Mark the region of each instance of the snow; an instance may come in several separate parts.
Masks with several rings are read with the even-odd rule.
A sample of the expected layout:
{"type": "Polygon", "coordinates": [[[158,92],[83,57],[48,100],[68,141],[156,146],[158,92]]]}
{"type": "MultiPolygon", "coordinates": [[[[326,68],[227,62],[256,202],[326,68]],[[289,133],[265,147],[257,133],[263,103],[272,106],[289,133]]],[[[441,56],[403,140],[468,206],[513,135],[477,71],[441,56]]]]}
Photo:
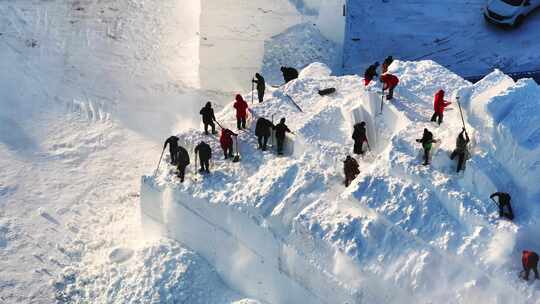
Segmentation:
{"type": "MultiPolygon", "coordinates": [[[[340,22],[332,17],[340,1],[232,1],[228,2],[153,0],[86,1],[27,1],[3,1],[0,5],[0,223],[0,303],[264,303],[285,303],[295,296],[298,302],[383,302],[534,303],[538,296],[538,282],[525,283],[517,279],[521,249],[538,249],[538,190],[532,187],[538,182],[537,85],[527,80],[516,83],[497,70],[474,86],[434,62],[396,62],[390,69],[402,79],[394,105],[385,104],[380,117],[379,84],[365,91],[358,76],[331,76],[341,74],[340,22]],[[290,135],[285,158],[255,150],[255,140],[249,132],[241,133],[239,165],[223,162],[216,141],[211,141],[216,154],[210,178],[193,173],[193,163],[184,186],[178,184],[166,153],[157,178],[146,177],[141,194],[141,176],[155,171],[164,138],[178,131],[191,152],[193,143],[201,140],[198,110],[207,99],[218,102],[219,118],[226,126],[234,126],[231,91],[246,92],[252,72],[261,70],[271,85],[281,83],[280,65],[304,68],[299,79],[277,89],[268,86],[266,103],[254,106],[250,126],[257,116],[285,118],[297,135],[290,135]],[[473,156],[464,175],[454,176],[455,164],[447,159],[458,131],[459,119],[455,105],[447,114],[442,128],[424,122],[431,114],[433,92],[444,87],[452,99],[459,93],[473,140],[473,156]],[[360,161],[362,174],[348,189],[341,187],[341,160],[350,152],[352,123],[366,120],[372,151],[360,161]],[[417,167],[419,147],[414,141],[424,127],[434,128],[437,137],[444,139],[430,169],[417,167]],[[516,223],[498,221],[495,206],[485,198],[496,189],[513,193],[516,223]],[[339,89],[334,95],[320,97],[316,90],[331,87],[339,89]],[[299,104],[304,112],[299,112],[287,95],[299,104]],[[211,73],[226,60],[230,65],[211,73]],[[232,17],[226,6],[238,8],[232,17]],[[210,81],[220,89],[209,91],[210,81]]],[[[506,66],[530,66],[537,53],[520,56],[534,46],[525,35],[517,34],[520,48],[505,51],[521,60],[509,61],[510,56],[478,58],[506,66]]],[[[479,39],[501,55],[507,35],[503,33],[501,42],[479,39]]],[[[534,15],[523,29],[535,25],[534,15]]],[[[484,66],[471,59],[469,66],[484,66]]]]}
{"type": "MultiPolygon", "coordinates": [[[[408,62],[396,61],[389,70],[400,78],[395,101],[385,104],[380,116],[380,84],[376,83],[365,90],[361,78],[356,76],[330,76],[329,69],[320,63],[314,63],[301,72],[302,77],[272,91],[264,103],[250,105],[252,117],[286,117],[289,127],[297,133],[288,140],[294,152],[284,157],[276,157],[273,152],[258,152],[252,130],[239,135],[241,163],[232,163],[222,160],[217,140],[206,137],[197,129],[183,131],[178,136],[190,149],[201,140],[207,140],[215,151],[211,176],[190,175],[190,181],[180,185],[164,163],[156,177],[143,177],[141,196],[143,217],[150,217],[166,235],[186,243],[213,264],[227,284],[250,296],[272,303],[296,303],[300,293],[312,294],[311,303],[353,302],[364,301],[383,303],[450,301],[456,303],[495,302],[532,303],[539,293],[536,288],[529,288],[518,279],[521,249],[538,247],[535,218],[539,212],[533,203],[538,197],[538,191],[530,185],[540,178],[531,168],[537,163],[534,114],[539,105],[537,99],[538,86],[530,80],[514,82],[498,70],[473,85],[433,61],[408,62]],[[373,151],[359,160],[361,174],[348,189],[342,186],[341,161],[353,146],[350,137],[353,123],[366,119],[373,151]],[[455,162],[448,159],[461,128],[461,118],[455,100],[459,95],[470,136],[472,156],[465,172],[455,175],[455,162]],[[494,191],[507,191],[512,193],[516,218],[514,223],[498,219],[496,207],[487,197],[494,191]],[[420,166],[420,146],[415,140],[427,126],[442,143],[434,152],[431,167],[420,166]],[[428,122],[432,112],[433,94],[443,88],[454,105],[448,109],[442,126],[428,122]],[[317,94],[317,88],[337,87],[337,94],[322,97],[317,94]],[[522,118],[526,109],[532,119],[512,119],[514,108],[522,118]],[[217,248],[229,248],[229,256],[216,255],[217,248]],[[272,285],[276,281],[290,281],[287,288],[272,285]],[[304,110],[299,112],[287,96],[291,97],[304,110]],[[253,275],[263,283],[259,286],[253,286],[253,275]],[[514,126],[528,132],[513,133],[514,126]]],[[[223,125],[231,126],[235,123],[231,105],[216,115],[223,125]]]]}
{"type": "Polygon", "coordinates": [[[487,0],[449,0],[429,1],[407,0],[394,1],[365,0],[361,1],[347,1],[348,12],[344,46],[344,73],[362,73],[371,64],[376,61],[381,62],[388,54],[405,61],[410,61],[430,59],[435,61],[464,77],[489,74],[496,67],[508,73],[520,71],[533,71],[539,68],[539,56],[537,50],[537,29],[540,22],[540,16],[537,11],[529,15],[520,29],[511,30],[485,23],[482,13],[487,0]]]}

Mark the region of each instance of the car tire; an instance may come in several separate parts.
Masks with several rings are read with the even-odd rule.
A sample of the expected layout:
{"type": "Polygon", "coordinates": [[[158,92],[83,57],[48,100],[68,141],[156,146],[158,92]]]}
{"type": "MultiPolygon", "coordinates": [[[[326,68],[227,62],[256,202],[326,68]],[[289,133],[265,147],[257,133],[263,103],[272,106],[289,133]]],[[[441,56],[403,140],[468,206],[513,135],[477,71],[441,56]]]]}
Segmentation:
{"type": "Polygon", "coordinates": [[[522,25],[525,18],[525,16],[524,15],[520,15],[518,16],[517,16],[513,24],[512,25],[513,28],[517,28],[521,26],[522,25]]]}

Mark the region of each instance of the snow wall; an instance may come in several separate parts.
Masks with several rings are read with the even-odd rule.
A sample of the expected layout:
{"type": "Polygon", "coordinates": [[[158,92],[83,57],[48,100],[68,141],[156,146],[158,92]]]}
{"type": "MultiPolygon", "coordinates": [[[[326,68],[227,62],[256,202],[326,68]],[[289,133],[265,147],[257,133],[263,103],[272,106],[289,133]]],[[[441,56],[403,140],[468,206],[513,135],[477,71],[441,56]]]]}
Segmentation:
{"type": "MultiPolygon", "coordinates": [[[[146,176],[142,178],[141,195],[141,206],[143,221],[149,227],[159,227],[164,234],[183,243],[199,253],[213,265],[227,284],[247,295],[272,303],[298,303],[304,301],[311,303],[356,303],[369,300],[377,302],[384,293],[384,283],[368,275],[359,275],[354,278],[364,278],[349,285],[350,276],[355,270],[343,270],[355,265],[354,260],[312,232],[300,226],[290,230],[296,216],[305,208],[307,203],[289,205],[286,198],[273,201],[271,196],[250,202],[246,206],[224,203],[229,199],[220,195],[214,196],[211,190],[202,190],[197,194],[162,180],[159,173],[158,177],[146,176]],[[368,281],[369,287],[361,286],[368,281]]],[[[271,96],[261,104],[251,104],[251,133],[258,117],[275,118],[274,122],[286,116],[288,125],[297,134],[290,136],[286,156],[281,161],[317,154],[315,145],[320,141],[335,142],[321,161],[327,163],[329,167],[341,167],[341,159],[336,159],[335,155],[345,156],[347,149],[342,142],[350,142],[350,131],[355,123],[365,120],[368,124],[368,138],[375,153],[382,152],[388,145],[390,136],[403,127],[402,118],[394,108],[386,105],[380,116],[380,94],[359,89],[361,78],[354,76],[338,77],[330,76],[331,71],[324,65],[315,63],[309,66],[301,72],[299,78],[278,89],[272,89],[271,96]],[[321,85],[338,87],[337,95],[320,97],[317,92],[321,85]],[[339,126],[335,135],[330,131],[333,121],[343,122],[343,128],[339,126]],[[301,111],[292,103],[290,99],[295,100],[301,111]]],[[[246,177],[242,177],[243,173],[223,163],[218,138],[201,135],[199,130],[189,130],[178,135],[182,144],[192,151],[192,147],[203,139],[213,147],[215,163],[210,170],[219,181],[202,177],[202,185],[212,188],[221,184],[225,187],[250,176],[251,180],[275,178],[263,172],[279,165],[272,165],[270,160],[261,159],[252,134],[239,132],[240,150],[246,177]]],[[[234,109],[229,105],[216,116],[222,125],[229,127],[234,125],[234,109]]],[[[274,168],[277,179],[287,181],[293,171],[274,168]]],[[[405,296],[406,292],[397,287],[397,291],[389,298],[399,295],[405,296]]],[[[273,189],[274,194],[287,190],[273,189]]]]}

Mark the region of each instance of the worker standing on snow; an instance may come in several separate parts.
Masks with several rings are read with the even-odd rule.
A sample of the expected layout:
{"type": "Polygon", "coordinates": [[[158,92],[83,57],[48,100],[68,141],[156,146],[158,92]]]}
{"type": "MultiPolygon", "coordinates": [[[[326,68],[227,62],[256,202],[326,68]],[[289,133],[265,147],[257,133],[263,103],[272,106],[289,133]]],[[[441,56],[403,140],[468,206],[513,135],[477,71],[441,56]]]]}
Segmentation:
{"type": "Polygon", "coordinates": [[[383,62],[382,67],[382,74],[386,73],[387,72],[389,67],[392,63],[393,62],[393,58],[392,56],[388,56],[383,62]]]}
{"type": "Polygon", "coordinates": [[[202,141],[195,147],[195,151],[196,155],[198,153],[201,168],[200,168],[199,172],[204,173],[202,172],[209,173],[210,173],[209,168],[209,161],[211,158],[212,154],[212,150],[210,146],[206,143],[202,141]]]}
{"type": "Polygon", "coordinates": [[[255,133],[258,139],[258,149],[261,149],[262,151],[266,151],[267,147],[268,138],[271,136],[271,132],[274,127],[273,123],[270,121],[262,117],[257,120],[256,126],[255,133]]]}
{"type": "Polygon", "coordinates": [[[191,163],[190,162],[189,154],[186,149],[179,145],[178,150],[178,155],[177,153],[178,167],[177,165],[178,171],[177,175],[180,179],[180,182],[184,182],[185,171],[187,166],[191,163]]]}
{"type": "Polygon", "coordinates": [[[383,91],[388,90],[388,93],[386,97],[387,100],[392,100],[395,87],[398,85],[399,81],[398,77],[394,75],[390,74],[384,74],[380,76],[380,80],[383,84],[383,91]]]}
{"type": "Polygon", "coordinates": [[[233,158],[233,148],[232,150],[233,145],[233,141],[232,136],[237,136],[237,134],[228,129],[222,129],[222,131],[220,139],[220,144],[223,150],[224,154],[224,158],[226,159],[229,157],[233,158]]]}
{"type": "Polygon", "coordinates": [[[171,136],[165,141],[164,145],[163,150],[165,149],[167,145],[169,145],[169,149],[171,160],[171,164],[173,165],[177,165],[178,148],[179,148],[178,142],[179,138],[175,136],[171,136]]]}
{"type": "Polygon", "coordinates": [[[283,151],[284,143],[286,137],[286,133],[294,133],[289,129],[285,123],[286,119],[285,118],[281,118],[280,123],[275,126],[275,134],[277,142],[277,151],[278,155],[283,155],[283,151]]]}
{"type": "Polygon", "coordinates": [[[444,96],[445,92],[443,90],[439,90],[436,94],[434,100],[434,113],[431,119],[432,122],[436,122],[438,118],[438,124],[440,125],[443,121],[443,114],[446,107],[452,103],[445,100],[444,101],[444,96]]]}
{"type": "Polygon", "coordinates": [[[200,115],[202,115],[202,122],[203,120],[205,134],[208,135],[208,126],[211,126],[212,130],[212,134],[217,134],[215,127],[214,121],[216,120],[215,118],[214,111],[211,105],[211,102],[207,102],[207,104],[200,111],[200,115]]]}
{"type": "Polygon", "coordinates": [[[511,197],[508,193],[502,192],[494,192],[490,197],[490,199],[494,200],[494,197],[498,197],[498,201],[497,204],[499,209],[499,213],[500,217],[504,217],[510,220],[513,220],[514,216],[513,211],[511,205],[511,197]]]}
{"type": "Polygon", "coordinates": [[[233,106],[236,110],[237,124],[237,130],[241,130],[246,128],[246,121],[248,105],[244,100],[240,94],[236,94],[236,101],[233,106]]]}
{"type": "Polygon", "coordinates": [[[368,86],[372,79],[373,80],[377,75],[378,77],[377,71],[378,65],[379,67],[379,62],[375,62],[375,63],[369,66],[366,70],[364,74],[364,82],[365,86],[368,86]]]}
{"type": "Polygon", "coordinates": [[[529,275],[532,269],[535,275],[535,279],[540,279],[537,267],[538,265],[539,258],[538,254],[532,251],[528,251],[526,250],[522,252],[522,258],[523,274],[524,272],[523,278],[528,281],[529,275]]]}
{"type": "Polygon", "coordinates": [[[437,140],[433,139],[433,134],[426,128],[425,128],[423,133],[423,137],[420,139],[416,139],[417,143],[422,143],[422,145],[424,152],[424,161],[423,165],[429,165],[430,153],[433,143],[437,143],[437,140]]]}
{"type": "Polygon", "coordinates": [[[297,78],[298,78],[298,71],[294,68],[290,67],[286,67],[282,66],[280,70],[282,72],[285,83],[289,83],[288,82],[297,78]]]}
{"type": "Polygon", "coordinates": [[[345,159],[344,164],[344,169],[345,179],[344,183],[347,188],[350,184],[357,176],[360,172],[359,169],[359,165],[356,160],[349,155],[345,159]]]}
{"type": "Polygon", "coordinates": [[[257,84],[256,89],[257,87],[258,99],[259,103],[262,103],[264,98],[265,90],[265,79],[258,73],[256,73],[255,76],[256,80],[254,79],[253,78],[252,82],[257,84]]]}
{"type": "Polygon", "coordinates": [[[467,146],[470,141],[470,139],[464,127],[461,132],[458,136],[456,140],[456,147],[454,151],[452,153],[450,157],[453,160],[456,156],[458,157],[457,172],[459,173],[460,171],[465,169],[465,162],[468,157],[469,152],[468,151],[467,146]]]}
{"type": "Polygon", "coordinates": [[[359,123],[354,125],[354,129],[353,133],[352,138],[354,141],[354,146],[353,151],[356,155],[357,154],[363,155],[364,151],[363,150],[363,143],[368,141],[366,133],[366,124],[365,122],[361,122],[359,123]]]}

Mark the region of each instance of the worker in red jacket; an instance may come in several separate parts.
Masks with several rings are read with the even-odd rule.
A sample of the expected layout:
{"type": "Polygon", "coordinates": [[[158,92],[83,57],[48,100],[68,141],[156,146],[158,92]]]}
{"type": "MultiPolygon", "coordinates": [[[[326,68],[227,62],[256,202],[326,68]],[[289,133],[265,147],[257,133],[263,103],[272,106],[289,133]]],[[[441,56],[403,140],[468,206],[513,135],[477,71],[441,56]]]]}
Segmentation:
{"type": "Polygon", "coordinates": [[[236,102],[234,103],[234,107],[236,110],[237,123],[237,127],[239,130],[247,128],[246,127],[246,121],[248,105],[244,100],[240,94],[236,94],[236,102]]]}
{"type": "Polygon", "coordinates": [[[382,75],[381,74],[380,80],[383,84],[383,91],[388,89],[388,93],[385,99],[389,100],[393,99],[393,93],[396,86],[398,85],[399,81],[398,77],[394,75],[387,73],[382,75]]]}
{"type": "Polygon", "coordinates": [[[444,96],[445,92],[443,90],[439,90],[435,95],[434,102],[434,111],[435,111],[431,119],[432,122],[436,122],[438,118],[438,122],[439,126],[442,123],[443,119],[443,115],[445,107],[446,107],[452,103],[445,100],[444,101],[444,96]]]}
{"type": "Polygon", "coordinates": [[[522,263],[524,270],[524,279],[528,281],[530,270],[532,269],[535,274],[535,279],[540,279],[537,268],[539,257],[537,253],[530,251],[526,251],[526,250],[522,252],[522,263]]]}
{"type": "Polygon", "coordinates": [[[229,157],[233,157],[233,141],[232,136],[237,136],[237,134],[228,129],[222,129],[222,132],[220,138],[220,144],[223,150],[225,159],[229,157]]]}

